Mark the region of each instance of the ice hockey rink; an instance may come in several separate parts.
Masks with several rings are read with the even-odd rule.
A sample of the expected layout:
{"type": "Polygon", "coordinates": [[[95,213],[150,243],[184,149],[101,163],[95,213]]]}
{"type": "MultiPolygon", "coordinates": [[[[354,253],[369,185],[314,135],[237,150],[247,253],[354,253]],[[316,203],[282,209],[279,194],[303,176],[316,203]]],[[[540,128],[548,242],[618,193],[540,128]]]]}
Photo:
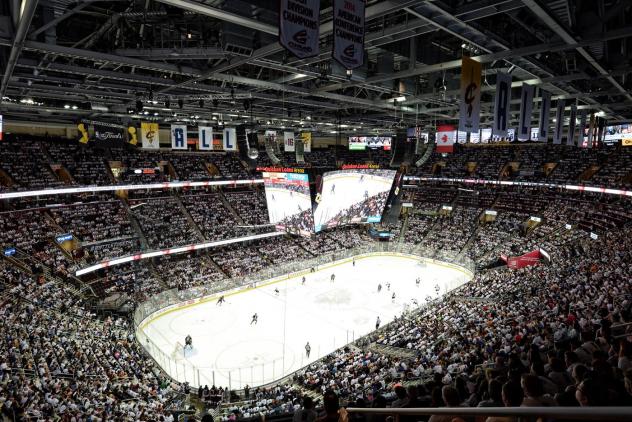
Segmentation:
{"type": "Polygon", "coordinates": [[[373,175],[366,173],[347,171],[338,171],[324,176],[321,196],[321,200],[314,213],[314,221],[317,232],[319,227],[323,226],[341,211],[347,209],[356,204],[365,200],[365,191],[370,198],[384,192],[389,192],[393,183],[393,177],[388,177],[373,175]],[[336,186],[335,187],[332,193],[332,186],[336,186]]]}
{"type": "Polygon", "coordinates": [[[217,305],[217,295],[195,304],[184,305],[144,321],[139,328],[142,335],[146,335],[161,352],[162,359],[156,359],[171,376],[180,381],[188,381],[191,385],[228,386],[233,389],[266,384],[293,372],[374,330],[378,315],[383,326],[407,309],[412,311],[416,306],[413,300],[422,306],[429,297],[435,298],[470,280],[471,274],[455,266],[423,260],[407,255],[359,256],[355,261],[345,260],[321,266],[315,273],[307,273],[304,285],[301,276],[280,281],[259,283],[255,288],[227,293],[225,304],[217,305]],[[176,343],[183,344],[187,334],[192,336],[193,349],[182,352],[176,343]],[[307,341],[311,346],[311,355],[307,358],[305,348],[307,341]],[[258,322],[251,324],[253,313],[258,313],[258,322]],[[418,287],[415,281],[418,276],[422,279],[418,287]],[[382,290],[378,293],[378,284],[383,285],[382,290]],[[335,274],[335,280],[331,282],[331,274],[335,274]]]}

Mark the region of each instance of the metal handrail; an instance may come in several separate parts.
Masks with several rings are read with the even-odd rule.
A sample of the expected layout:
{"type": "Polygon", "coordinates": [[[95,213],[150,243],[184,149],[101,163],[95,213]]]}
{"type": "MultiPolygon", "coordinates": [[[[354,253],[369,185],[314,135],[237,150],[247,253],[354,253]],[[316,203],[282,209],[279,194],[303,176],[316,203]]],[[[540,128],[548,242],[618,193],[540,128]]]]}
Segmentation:
{"type": "Polygon", "coordinates": [[[611,406],[607,407],[478,407],[474,408],[468,407],[419,408],[346,408],[347,413],[394,415],[397,422],[400,416],[417,415],[440,415],[463,416],[503,416],[526,417],[552,417],[556,419],[591,420],[610,421],[621,420],[628,421],[632,420],[632,407],[616,407],[611,406]]]}

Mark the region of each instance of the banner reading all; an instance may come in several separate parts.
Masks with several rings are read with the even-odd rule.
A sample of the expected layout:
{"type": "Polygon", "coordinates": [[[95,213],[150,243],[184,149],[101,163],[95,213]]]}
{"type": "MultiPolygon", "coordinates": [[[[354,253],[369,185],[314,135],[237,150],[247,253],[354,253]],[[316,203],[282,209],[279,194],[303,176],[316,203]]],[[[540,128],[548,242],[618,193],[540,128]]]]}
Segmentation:
{"type": "Polygon", "coordinates": [[[205,126],[198,126],[198,149],[204,151],[213,150],[213,128],[205,126]]]}
{"type": "Polygon", "coordinates": [[[171,145],[172,149],[182,149],[187,150],[187,125],[171,125],[171,145]]]}
{"type": "Polygon", "coordinates": [[[287,152],[294,152],[295,150],[295,136],[294,132],[290,132],[286,131],[285,133],[284,131],[284,151],[287,152]]]}
{"type": "Polygon", "coordinates": [[[498,73],[496,81],[496,89],[494,115],[492,134],[494,136],[503,138],[507,136],[508,127],[511,96],[511,74],[502,73],[498,73]]]}
{"type": "Polygon", "coordinates": [[[460,103],[459,130],[465,132],[479,132],[481,92],[481,72],[482,68],[481,63],[474,60],[468,57],[463,57],[462,62],[460,103]]]}
{"type": "Polygon", "coordinates": [[[158,123],[152,122],[141,122],[141,136],[142,148],[147,149],[159,149],[159,127],[158,123]]]}
{"type": "Polygon", "coordinates": [[[576,124],[577,112],[577,108],[576,104],[572,103],[571,108],[570,117],[567,138],[567,145],[574,145],[575,143],[575,134],[576,124]]]}
{"type": "Polygon", "coordinates": [[[562,136],[563,122],[564,118],[565,100],[563,99],[558,99],[557,103],[556,118],[556,124],[553,139],[553,144],[561,144],[562,136]]]}
{"type": "Polygon", "coordinates": [[[319,54],[319,26],[320,0],[280,0],[279,21],[279,43],[294,55],[299,58],[306,58],[315,56],[319,54]]]}
{"type": "Polygon", "coordinates": [[[332,57],[347,69],[354,69],[363,65],[364,61],[364,43],[365,21],[365,0],[334,0],[333,9],[333,32],[334,30],[332,57]]]}
{"type": "Polygon", "coordinates": [[[540,90],[541,96],[541,105],[539,127],[538,140],[542,142],[546,142],[548,141],[550,122],[551,92],[540,90]]]}
{"type": "Polygon", "coordinates": [[[535,89],[535,85],[523,84],[522,87],[521,99],[520,118],[518,128],[517,139],[523,141],[528,141],[530,138],[531,128],[533,100],[535,89]]]}
{"type": "Polygon", "coordinates": [[[223,149],[226,151],[237,151],[237,145],[236,128],[224,128],[223,133],[223,149]]]}

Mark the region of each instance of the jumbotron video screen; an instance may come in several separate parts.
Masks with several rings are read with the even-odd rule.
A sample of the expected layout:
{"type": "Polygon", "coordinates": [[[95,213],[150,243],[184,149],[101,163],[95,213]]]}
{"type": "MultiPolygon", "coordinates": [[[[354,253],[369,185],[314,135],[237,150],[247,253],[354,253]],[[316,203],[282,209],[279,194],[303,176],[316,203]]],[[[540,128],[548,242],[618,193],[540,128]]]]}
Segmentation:
{"type": "Polygon", "coordinates": [[[376,223],[381,221],[382,215],[391,190],[396,172],[395,170],[368,169],[353,169],[328,172],[323,175],[320,201],[314,213],[314,227],[315,233],[328,228],[347,224],[362,223],[376,223]]]}
{"type": "Polygon", "coordinates": [[[309,236],[313,230],[313,217],[309,183],[308,174],[262,172],[264,182],[266,198],[270,223],[275,225],[277,231],[284,231],[305,236],[309,236]]]}

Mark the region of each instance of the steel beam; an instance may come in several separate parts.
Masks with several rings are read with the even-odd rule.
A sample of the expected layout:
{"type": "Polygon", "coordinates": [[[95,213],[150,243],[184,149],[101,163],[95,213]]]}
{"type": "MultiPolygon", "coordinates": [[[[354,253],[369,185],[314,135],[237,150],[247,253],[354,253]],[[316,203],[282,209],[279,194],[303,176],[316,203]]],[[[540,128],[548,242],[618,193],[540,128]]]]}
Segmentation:
{"type": "Polygon", "coordinates": [[[20,55],[33,17],[37,7],[38,0],[23,0],[24,7],[20,16],[15,36],[12,43],[11,50],[0,86],[0,103],[2,103],[2,99],[5,95],[9,81],[13,73],[15,66],[20,55]]]}

